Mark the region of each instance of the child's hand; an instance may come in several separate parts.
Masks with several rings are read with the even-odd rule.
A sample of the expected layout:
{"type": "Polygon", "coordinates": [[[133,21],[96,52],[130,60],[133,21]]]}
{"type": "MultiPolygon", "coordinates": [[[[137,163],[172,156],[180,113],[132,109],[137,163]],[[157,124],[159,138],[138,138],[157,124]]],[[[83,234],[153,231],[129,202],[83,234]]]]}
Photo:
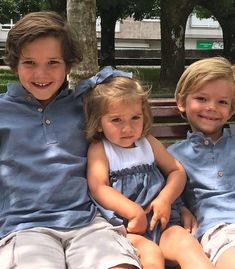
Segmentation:
{"type": "Polygon", "coordinates": [[[170,217],[171,209],[171,204],[168,202],[164,200],[156,198],[156,199],[153,200],[145,210],[146,213],[148,213],[151,211],[153,211],[153,215],[151,220],[150,223],[149,227],[151,231],[153,230],[158,220],[161,222],[161,229],[163,230],[165,229],[170,217]]]}
{"type": "Polygon", "coordinates": [[[181,222],[184,228],[188,231],[193,235],[196,233],[197,227],[197,223],[196,219],[189,209],[184,206],[182,206],[181,209],[181,222]]]}
{"type": "Polygon", "coordinates": [[[128,233],[133,233],[142,234],[146,231],[147,227],[147,220],[145,212],[142,208],[143,207],[138,206],[135,210],[135,213],[133,214],[133,218],[130,218],[128,222],[127,229],[128,233]]]}

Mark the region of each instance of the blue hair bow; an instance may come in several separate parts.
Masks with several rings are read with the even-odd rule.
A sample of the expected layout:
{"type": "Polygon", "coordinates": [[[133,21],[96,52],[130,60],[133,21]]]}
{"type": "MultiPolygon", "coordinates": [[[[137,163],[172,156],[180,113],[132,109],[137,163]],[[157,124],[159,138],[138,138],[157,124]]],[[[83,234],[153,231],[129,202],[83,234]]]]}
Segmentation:
{"type": "Polygon", "coordinates": [[[88,79],[83,80],[79,82],[77,86],[75,87],[75,91],[80,93],[78,94],[80,94],[88,90],[93,88],[97,85],[102,83],[106,80],[110,78],[119,77],[125,77],[132,78],[133,76],[132,72],[125,72],[120,70],[114,69],[110,66],[107,66],[105,67],[95,75],[88,79]]]}

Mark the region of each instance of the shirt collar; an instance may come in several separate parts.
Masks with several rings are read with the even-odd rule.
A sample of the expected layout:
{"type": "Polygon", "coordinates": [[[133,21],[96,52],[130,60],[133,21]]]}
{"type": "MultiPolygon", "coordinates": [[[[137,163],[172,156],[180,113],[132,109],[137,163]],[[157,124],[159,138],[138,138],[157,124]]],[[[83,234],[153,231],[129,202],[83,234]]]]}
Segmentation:
{"type": "MultiPolygon", "coordinates": [[[[29,95],[33,96],[19,83],[8,83],[7,86],[7,95],[11,97],[17,98],[18,97],[22,97],[24,98],[29,95]]],[[[58,96],[63,96],[68,94],[68,83],[66,80],[62,85],[59,92],[58,96]]]]}
{"type": "MultiPolygon", "coordinates": [[[[206,137],[202,132],[196,132],[188,131],[187,135],[187,139],[191,142],[195,144],[200,143],[200,144],[205,141],[205,140],[210,142],[212,144],[214,143],[210,137],[206,137]]],[[[233,136],[232,135],[231,129],[228,127],[224,127],[223,129],[223,133],[219,140],[226,138],[233,136]]]]}

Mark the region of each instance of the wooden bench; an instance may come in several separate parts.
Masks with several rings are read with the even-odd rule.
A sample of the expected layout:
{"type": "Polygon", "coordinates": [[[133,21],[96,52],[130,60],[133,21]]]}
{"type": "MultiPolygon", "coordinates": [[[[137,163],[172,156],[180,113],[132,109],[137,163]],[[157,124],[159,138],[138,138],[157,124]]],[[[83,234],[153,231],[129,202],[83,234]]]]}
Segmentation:
{"type": "Polygon", "coordinates": [[[186,137],[187,131],[191,129],[187,121],[182,118],[180,113],[178,109],[174,98],[166,98],[162,99],[151,99],[149,100],[152,112],[154,122],[150,133],[164,143],[163,144],[167,146],[173,143],[178,140],[180,140],[186,137]]]}

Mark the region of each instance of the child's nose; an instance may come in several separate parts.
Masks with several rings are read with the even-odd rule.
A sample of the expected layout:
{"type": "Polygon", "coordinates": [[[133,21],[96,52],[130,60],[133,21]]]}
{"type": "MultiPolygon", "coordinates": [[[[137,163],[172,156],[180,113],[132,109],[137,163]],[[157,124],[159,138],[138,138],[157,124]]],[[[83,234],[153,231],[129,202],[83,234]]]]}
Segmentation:
{"type": "Polygon", "coordinates": [[[124,132],[128,132],[132,131],[132,127],[131,124],[124,124],[122,130],[124,132]]]}
{"type": "Polygon", "coordinates": [[[207,109],[210,110],[215,110],[216,109],[216,105],[215,102],[209,102],[207,105],[207,109]]]}
{"type": "Polygon", "coordinates": [[[38,69],[35,70],[35,75],[40,78],[41,77],[45,76],[47,73],[47,68],[44,67],[44,66],[40,66],[36,68],[38,69]]]}

